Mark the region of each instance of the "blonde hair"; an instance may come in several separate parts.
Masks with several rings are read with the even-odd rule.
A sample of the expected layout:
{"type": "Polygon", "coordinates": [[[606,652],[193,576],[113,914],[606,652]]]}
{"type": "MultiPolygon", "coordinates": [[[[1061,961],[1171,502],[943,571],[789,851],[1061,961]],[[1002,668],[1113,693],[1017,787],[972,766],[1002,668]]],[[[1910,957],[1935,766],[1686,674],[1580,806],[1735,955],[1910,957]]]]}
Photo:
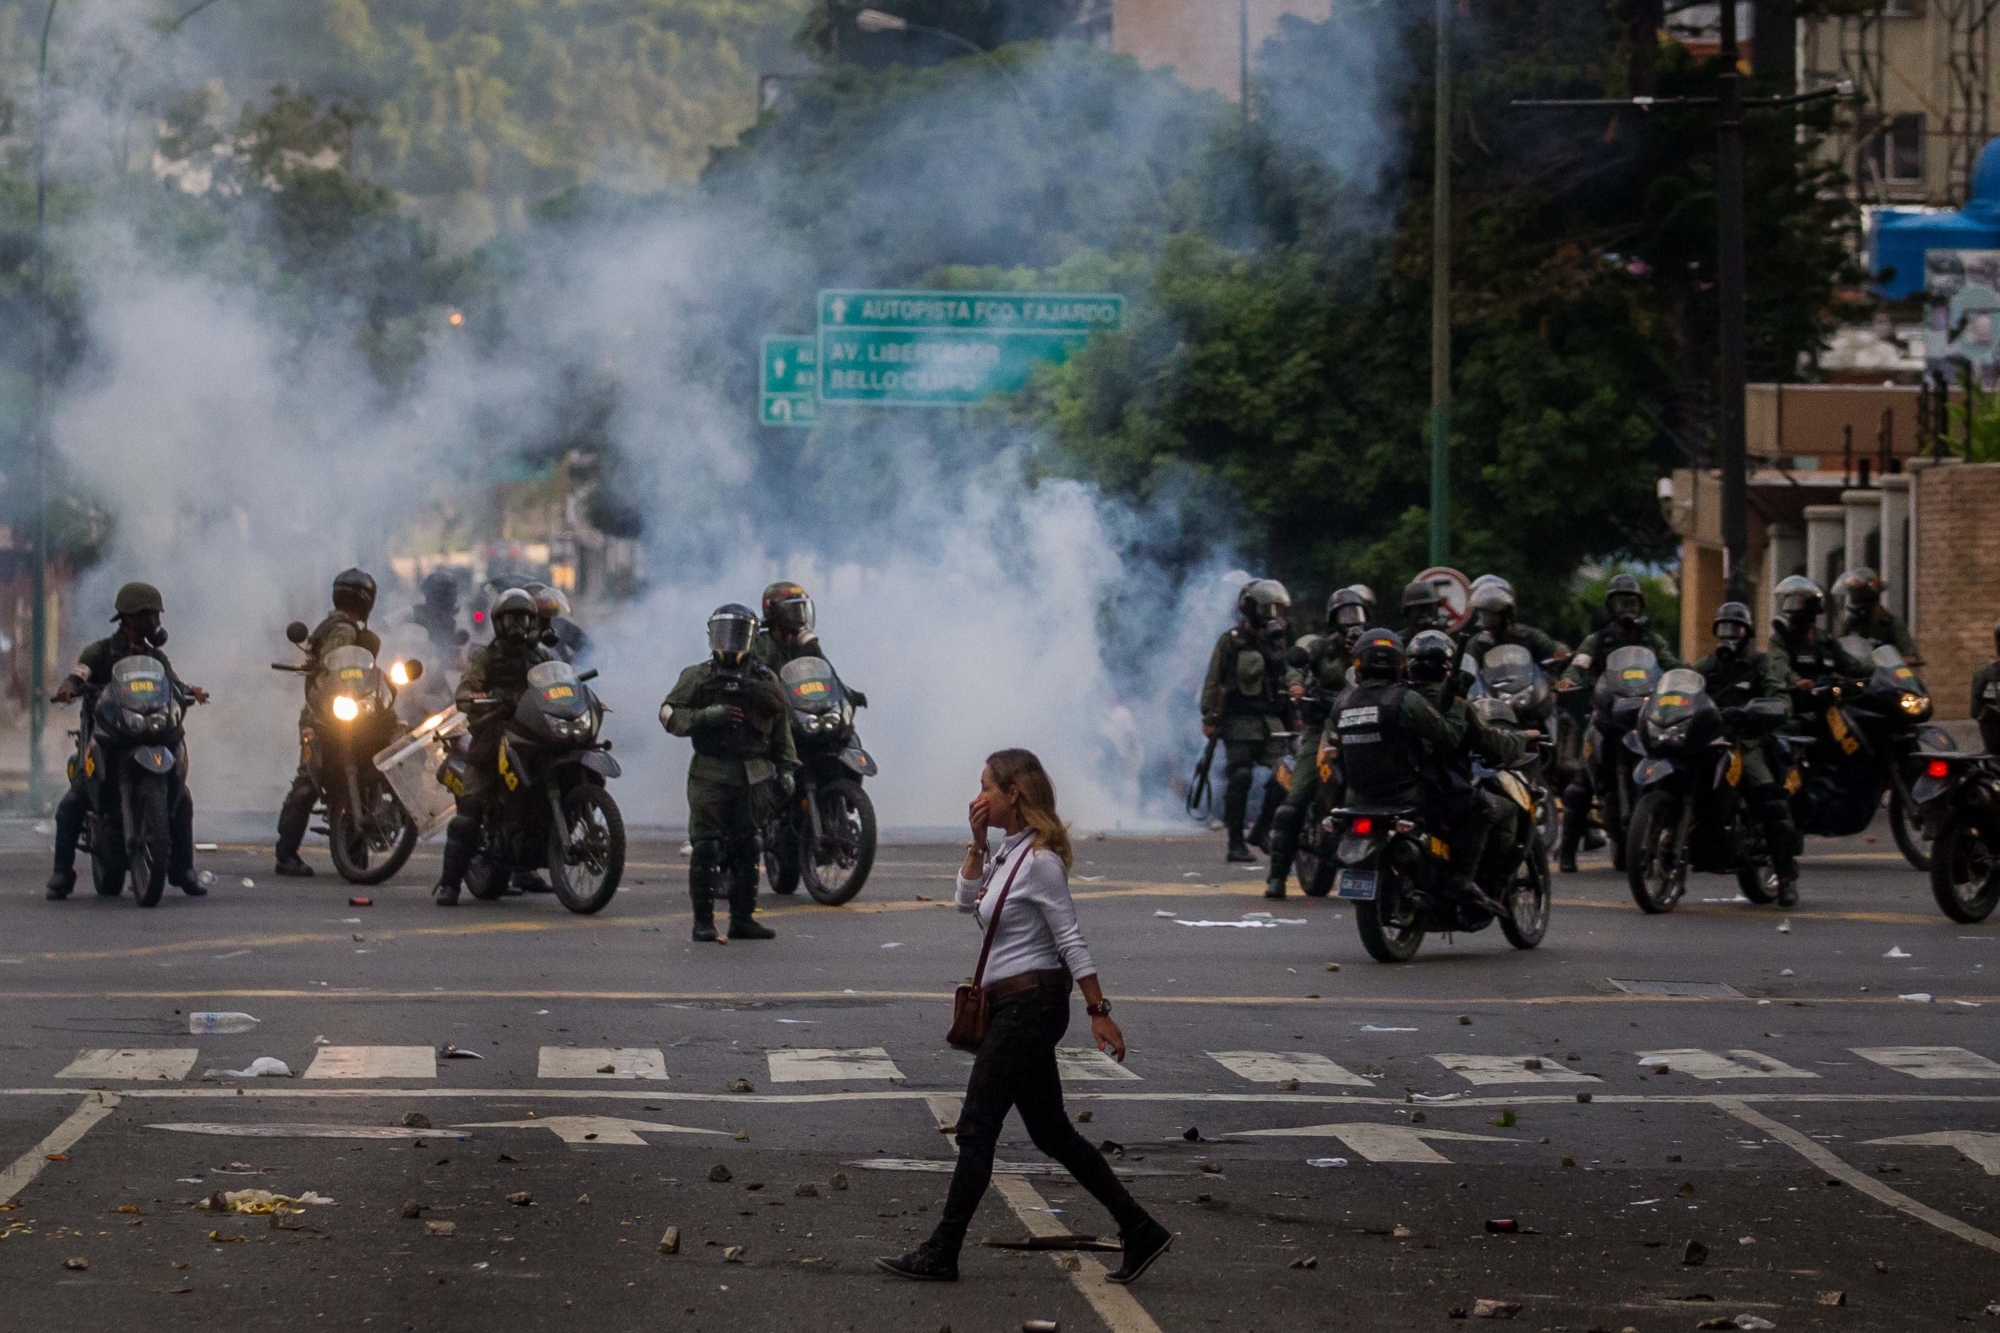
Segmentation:
{"type": "Polygon", "coordinates": [[[997,751],[988,756],[986,762],[996,785],[1006,790],[1013,798],[1018,813],[1035,834],[1034,845],[1058,856],[1066,871],[1073,865],[1073,852],[1067,828],[1057,814],[1053,785],[1038,757],[1029,750],[1016,748],[997,751]]]}

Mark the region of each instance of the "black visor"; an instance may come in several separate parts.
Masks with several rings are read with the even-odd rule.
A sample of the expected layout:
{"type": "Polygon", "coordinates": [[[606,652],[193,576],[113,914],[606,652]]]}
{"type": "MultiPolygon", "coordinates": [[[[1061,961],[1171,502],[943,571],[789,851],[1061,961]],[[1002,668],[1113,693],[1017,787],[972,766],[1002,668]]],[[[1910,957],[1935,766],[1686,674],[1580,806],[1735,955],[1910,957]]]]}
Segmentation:
{"type": "Polygon", "coordinates": [[[736,616],[715,616],[710,619],[707,624],[709,644],[712,652],[726,656],[740,655],[748,649],[752,633],[752,624],[749,620],[736,616]]]}

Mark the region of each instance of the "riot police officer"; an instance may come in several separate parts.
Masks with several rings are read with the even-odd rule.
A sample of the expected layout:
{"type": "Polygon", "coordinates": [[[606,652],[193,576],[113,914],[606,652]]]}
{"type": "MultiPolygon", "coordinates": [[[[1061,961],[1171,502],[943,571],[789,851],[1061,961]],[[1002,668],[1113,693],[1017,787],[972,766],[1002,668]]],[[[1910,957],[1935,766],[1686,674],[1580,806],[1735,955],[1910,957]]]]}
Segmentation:
{"type": "Polygon", "coordinates": [[[1497,837],[1510,842],[1516,822],[1498,797],[1476,785],[1472,765],[1475,760],[1497,769],[1520,758],[1526,744],[1519,734],[1485,724],[1448,686],[1459,655],[1450,635],[1434,628],[1415,635],[1408,645],[1406,671],[1410,683],[1461,736],[1457,745],[1436,748],[1424,766],[1420,787],[1426,820],[1432,828],[1443,831],[1454,890],[1496,913],[1505,910],[1489,898],[1477,878],[1480,866],[1499,867],[1510,848],[1488,846],[1497,837]]]}
{"type": "Polygon", "coordinates": [[[1477,658],[1483,659],[1485,652],[1497,646],[1512,644],[1526,647],[1538,663],[1553,661],[1559,666],[1566,662],[1570,652],[1565,646],[1541,629],[1518,622],[1515,596],[1512,588],[1496,576],[1481,576],[1489,581],[1482,586],[1476,584],[1469,601],[1473,616],[1472,633],[1465,646],[1477,658]]]}
{"type": "Polygon", "coordinates": [[[552,658],[542,643],[535,599],[523,589],[507,589],[496,598],[488,611],[495,638],[474,650],[454,696],[459,711],[471,718],[466,781],[456,800],[457,810],[448,827],[440,879],[433,893],[438,907],[456,906],[464,876],[479,849],[483,821],[496,772],[504,728],[526,688],[529,669],[552,658]]]}
{"type": "Polygon", "coordinates": [[[1463,723],[1445,717],[1404,680],[1405,655],[1401,637],[1393,630],[1377,628],[1364,632],[1355,650],[1354,681],[1334,703],[1329,719],[1337,737],[1338,773],[1345,802],[1398,806],[1420,805],[1425,768],[1440,755],[1456,752],[1465,739],[1463,723]]]}
{"type": "MultiPolygon", "coordinates": [[[[84,647],[51,698],[62,705],[86,695],[85,711],[79,731],[79,758],[71,764],[71,785],[55,811],[55,844],[52,873],[45,887],[48,899],[67,899],[76,882],[74,863],[78,840],[87,811],[82,758],[90,742],[89,698],[112,681],[112,668],[121,658],[146,656],[160,662],[174,688],[197,705],[209,702],[207,690],[182,683],[162,649],[169,636],[162,623],[164,604],[158,589],[148,583],[132,582],[121,586],[114,601],[115,632],[84,647]]],[[[207,892],[193,866],[192,799],[183,767],[179,791],[171,811],[168,881],[190,896],[204,896],[207,892]]]]}
{"type": "Polygon", "coordinates": [[[688,876],[696,942],[715,942],[714,902],[726,876],[730,918],[727,933],[729,939],[771,939],[776,933],[754,920],[763,830],[778,802],[790,796],[798,763],[783,692],[775,673],[750,653],[759,618],[747,607],[730,603],[717,609],[708,620],[709,658],[685,669],[659,709],[661,722],[670,734],[690,738],[695,746],[687,783],[692,859],[688,876]]]}
{"type": "MultiPolygon", "coordinates": [[[[829,660],[816,630],[816,612],[813,600],[802,586],[794,582],[780,581],[766,586],[761,597],[762,623],[752,643],[752,655],[775,673],[791,661],[804,656],[829,660]]],[[[867,707],[866,696],[842,680],[842,688],[857,707],[867,707]]]]}
{"type": "Polygon", "coordinates": [[[1336,590],[1328,600],[1325,632],[1300,641],[1288,655],[1286,688],[1301,725],[1290,786],[1271,823],[1266,898],[1283,899],[1301,831],[1322,785],[1318,759],[1329,703],[1351,683],[1349,672],[1353,646],[1365,630],[1369,609],[1357,585],[1336,590]]]}
{"type": "Polygon", "coordinates": [[[1918,662],[1918,651],[1914,640],[1901,619],[1880,603],[1885,584],[1876,571],[1865,566],[1844,573],[1835,583],[1835,593],[1843,599],[1844,615],[1837,637],[1858,635],[1874,645],[1891,644],[1907,661],[1918,662]]]}
{"type": "MultiPolygon", "coordinates": [[[[1726,723],[1740,720],[1743,706],[1756,699],[1783,699],[1789,716],[1792,677],[1782,653],[1756,651],[1752,645],[1754,626],[1749,608],[1741,602],[1728,602],[1719,607],[1713,625],[1718,648],[1692,667],[1704,677],[1709,695],[1722,710],[1726,723]]],[[[1778,878],[1778,905],[1789,908],[1797,904],[1797,832],[1790,814],[1788,796],[1778,780],[1768,750],[1768,737],[1744,737],[1739,744],[1745,799],[1761,823],[1778,878]]]]}
{"type": "Polygon", "coordinates": [[[1429,629],[1446,629],[1443,602],[1438,589],[1434,584],[1424,581],[1415,581],[1406,585],[1401,600],[1405,623],[1405,635],[1412,636],[1429,629]]]}
{"type": "Polygon", "coordinates": [[[1979,725],[1984,753],[2000,755],[2000,622],[1996,622],[1994,629],[1995,660],[1980,668],[1972,677],[1971,706],[1970,715],[1979,725]]]}
{"type": "MultiPolygon", "coordinates": [[[[1634,575],[1619,573],[1608,581],[1603,603],[1610,622],[1586,638],[1573,655],[1557,687],[1563,694],[1559,706],[1575,699],[1574,708],[1585,708],[1609,655],[1620,647],[1641,646],[1651,649],[1663,670],[1679,666],[1679,659],[1661,635],[1647,628],[1645,592],[1634,575]]],[[[1576,871],[1576,849],[1586,833],[1596,780],[1592,762],[1581,762],[1563,794],[1563,817],[1558,860],[1559,869],[1567,873],[1576,871]]],[[[1601,757],[1602,746],[1586,742],[1587,753],[1601,757]]]]}
{"type": "Polygon", "coordinates": [[[1781,581],[1773,592],[1777,608],[1770,645],[1772,652],[1782,654],[1792,679],[1794,713],[1803,713],[1811,708],[1813,687],[1823,682],[1847,678],[1864,678],[1872,674],[1873,664],[1853,655],[1835,639],[1822,633],[1820,621],[1824,611],[1824,597],[1818,584],[1804,575],[1792,575],[1781,581]]]}
{"type": "MultiPolygon", "coordinates": [[[[1254,862],[1244,832],[1254,768],[1274,769],[1284,753],[1283,724],[1284,669],[1289,642],[1290,597],[1281,582],[1260,578],[1245,585],[1238,595],[1239,623],[1218,638],[1199,698],[1203,735],[1221,738],[1225,747],[1226,781],[1223,816],[1228,835],[1228,862],[1254,862]]],[[[1284,794],[1273,773],[1266,782],[1256,830],[1249,840],[1264,843],[1284,794]]]]}
{"type": "Polygon", "coordinates": [[[378,594],[375,579],[360,568],[348,568],[334,578],[331,595],[333,608],[300,646],[308,659],[305,672],[305,695],[308,703],[302,708],[299,721],[300,763],[278,817],[275,873],[282,876],[311,877],[314,872],[298,855],[319,790],[311,753],[312,735],[311,699],[321,676],[323,657],[335,648],[358,645],[373,653],[380,653],[380,637],[366,627],[378,594]]]}
{"type": "Polygon", "coordinates": [[[410,613],[411,622],[426,630],[433,659],[441,665],[455,663],[461,642],[458,636],[459,590],[457,580],[447,568],[437,568],[426,575],[418,586],[423,599],[410,613]]]}

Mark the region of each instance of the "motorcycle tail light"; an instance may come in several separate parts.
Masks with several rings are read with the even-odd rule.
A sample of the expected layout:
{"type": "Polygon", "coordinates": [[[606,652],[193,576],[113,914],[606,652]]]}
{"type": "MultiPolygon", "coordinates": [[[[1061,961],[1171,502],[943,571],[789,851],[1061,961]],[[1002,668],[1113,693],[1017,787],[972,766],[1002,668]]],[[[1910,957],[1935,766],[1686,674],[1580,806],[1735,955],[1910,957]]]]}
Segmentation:
{"type": "Polygon", "coordinates": [[[1364,816],[1355,819],[1351,827],[1352,834],[1359,836],[1370,836],[1373,831],[1373,821],[1371,817],[1364,816]]]}
{"type": "Polygon", "coordinates": [[[1927,764],[1926,773],[1928,777],[1935,779],[1942,779],[1948,777],[1951,768],[1947,761],[1940,759],[1933,759],[1927,764]]]}

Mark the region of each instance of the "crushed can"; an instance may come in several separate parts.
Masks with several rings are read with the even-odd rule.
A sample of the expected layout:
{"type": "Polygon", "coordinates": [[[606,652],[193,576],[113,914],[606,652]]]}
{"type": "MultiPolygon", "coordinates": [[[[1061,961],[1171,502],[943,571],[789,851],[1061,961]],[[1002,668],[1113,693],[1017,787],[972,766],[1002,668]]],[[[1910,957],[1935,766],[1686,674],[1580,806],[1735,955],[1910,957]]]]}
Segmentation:
{"type": "Polygon", "coordinates": [[[374,756],[373,761],[425,839],[440,832],[456,812],[455,796],[436,776],[450,757],[450,741],[469,732],[469,720],[453,706],[431,716],[374,756]]]}

